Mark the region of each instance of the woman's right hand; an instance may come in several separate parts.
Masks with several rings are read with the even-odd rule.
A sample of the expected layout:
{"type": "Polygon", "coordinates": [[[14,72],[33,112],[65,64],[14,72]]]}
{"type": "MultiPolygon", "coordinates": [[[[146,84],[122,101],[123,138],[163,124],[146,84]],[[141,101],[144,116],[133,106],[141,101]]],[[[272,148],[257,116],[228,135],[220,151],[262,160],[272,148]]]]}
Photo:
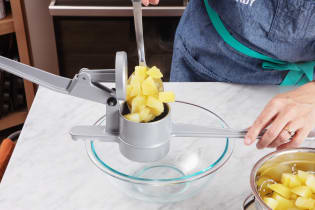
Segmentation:
{"type": "Polygon", "coordinates": [[[142,3],[146,6],[148,6],[150,4],[157,5],[159,2],[159,0],[142,0],[142,3]]]}

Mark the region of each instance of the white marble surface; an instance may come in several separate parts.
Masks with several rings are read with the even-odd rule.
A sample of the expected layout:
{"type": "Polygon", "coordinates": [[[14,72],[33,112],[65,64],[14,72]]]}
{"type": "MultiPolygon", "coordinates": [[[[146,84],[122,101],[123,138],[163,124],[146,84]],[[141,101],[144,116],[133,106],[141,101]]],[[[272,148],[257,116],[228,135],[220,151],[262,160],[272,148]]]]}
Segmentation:
{"type": "MultiPolygon", "coordinates": [[[[157,204],[143,202],[127,197],[111,185],[104,174],[92,164],[86,154],[83,142],[73,142],[68,134],[71,127],[80,124],[92,124],[105,113],[105,107],[102,105],[56,93],[40,87],[22,133],[3,179],[0,185],[0,209],[7,210],[23,209],[40,210],[56,209],[61,210],[96,210],[100,209],[111,210],[129,210],[133,209],[148,210],[182,210],[241,209],[242,202],[250,192],[249,181],[250,171],[254,163],[271,150],[257,151],[255,146],[247,147],[239,140],[237,140],[234,153],[228,163],[218,173],[206,188],[198,196],[181,202],[170,204],[157,204]]],[[[259,87],[224,84],[220,83],[171,83],[166,85],[166,89],[175,91],[178,100],[190,102],[204,106],[214,111],[222,117],[234,128],[243,128],[248,127],[271,97],[286,90],[279,87],[259,87]]],[[[304,146],[311,146],[312,142],[307,142],[304,146]]]]}

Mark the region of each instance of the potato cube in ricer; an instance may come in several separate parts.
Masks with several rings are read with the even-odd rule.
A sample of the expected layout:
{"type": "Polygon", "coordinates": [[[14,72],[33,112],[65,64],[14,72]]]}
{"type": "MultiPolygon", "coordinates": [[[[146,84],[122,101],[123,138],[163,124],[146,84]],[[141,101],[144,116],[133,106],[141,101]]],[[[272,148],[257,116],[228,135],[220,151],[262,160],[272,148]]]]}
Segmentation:
{"type": "Polygon", "coordinates": [[[165,103],[174,102],[175,100],[175,94],[172,92],[160,92],[159,95],[159,99],[160,101],[165,103]]]}
{"type": "Polygon", "coordinates": [[[138,113],[133,113],[135,114],[128,114],[123,116],[130,121],[139,123],[140,121],[141,123],[140,116],[138,113]]]}
{"type": "Polygon", "coordinates": [[[140,81],[141,84],[145,79],[146,79],[148,75],[147,74],[147,67],[141,66],[136,66],[135,69],[135,73],[134,73],[136,78],[140,81]]]}
{"type": "Polygon", "coordinates": [[[140,114],[139,112],[141,122],[148,122],[152,121],[155,117],[151,112],[149,108],[148,107],[144,107],[140,112],[140,114]]]}
{"type": "Polygon", "coordinates": [[[140,111],[144,106],[145,108],[146,102],[146,98],[143,96],[137,96],[132,100],[131,107],[132,108],[131,113],[133,113],[140,112],[140,111]]]}
{"type": "Polygon", "coordinates": [[[160,70],[161,69],[159,69],[155,66],[154,66],[147,71],[147,75],[148,75],[155,79],[159,79],[163,77],[163,75],[160,70]]]}
{"type": "Polygon", "coordinates": [[[153,78],[153,80],[159,92],[163,92],[164,90],[163,83],[161,79],[157,79],[153,78]]]}
{"type": "Polygon", "coordinates": [[[163,92],[164,90],[163,83],[161,79],[163,75],[159,69],[155,66],[149,69],[146,67],[141,66],[137,66],[134,73],[129,77],[127,87],[127,95],[126,99],[130,109],[131,107],[131,114],[124,116],[129,120],[136,122],[149,122],[164,112],[164,103],[175,102],[175,97],[174,93],[170,92],[163,92]]]}
{"type": "Polygon", "coordinates": [[[158,116],[164,112],[164,107],[163,103],[154,97],[153,96],[149,96],[147,100],[147,104],[146,105],[151,108],[152,113],[156,116],[158,116]]]}
{"type": "Polygon", "coordinates": [[[130,97],[135,97],[133,96],[141,95],[141,84],[139,80],[133,75],[132,75],[130,80],[130,84],[129,84],[131,87],[130,93],[130,97]]]}
{"type": "Polygon", "coordinates": [[[130,101],[132,98],[131,93],[133,88],[132,87],[131,85],[127,85],[126,92],[126,100],[132,102],[130,101]]]}
{"type": "Polygon", "coordinates": [[[158,90],[152,78],[152,77],[149,76],[148,78],[143,81],[142,86],[142,91],[143,95],[149,96],[156,95],[158,92],[158,90]]]}

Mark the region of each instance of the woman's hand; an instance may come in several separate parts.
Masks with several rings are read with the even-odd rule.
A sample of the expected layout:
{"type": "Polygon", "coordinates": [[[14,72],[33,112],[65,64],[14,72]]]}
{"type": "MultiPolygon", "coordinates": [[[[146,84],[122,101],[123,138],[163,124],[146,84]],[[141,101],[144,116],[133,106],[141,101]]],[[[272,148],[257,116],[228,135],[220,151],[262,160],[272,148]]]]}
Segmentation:
{"type": "Polygon", "coordinates": [[[256,141],[257,136],[267,127],[267,130],[257,144],[257,149],[262,149],[268,147],[276,147],[277,149],[281,149],[298,147],[304,140],[315,126],[315,82],[311,82],[294,90],[283,94],[278,95],[271,100],[266,106],[260,115],[249,130],[245,138],[245,144],[249,145],[256,141]]]}
{"type": "Polygon", "coordinates": [[[157,5],[159,2],[159,0],[142,0],[142,3],[146,6],[148,6],[150,4],[157,5]]]}

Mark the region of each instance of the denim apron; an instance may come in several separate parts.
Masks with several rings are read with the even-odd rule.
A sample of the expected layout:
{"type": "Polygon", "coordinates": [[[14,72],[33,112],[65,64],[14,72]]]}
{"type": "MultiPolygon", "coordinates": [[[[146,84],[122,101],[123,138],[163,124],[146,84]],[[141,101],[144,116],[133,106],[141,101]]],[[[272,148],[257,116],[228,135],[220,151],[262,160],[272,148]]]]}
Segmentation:
{"type": "MultiPolygon", "coordinates": [[[[214,9],[229,32],[237,41],[258,53],[262,54],[274,59],[291,63],[311,61],[315,61],[315,1],[309,0],[209,0],[208,3],[214,9]]],[[[203,0],[191,0],[181,20],[177,30],[174,45],[174,51],[171,75],[171,81],[212,81],[229,82],[247,84],[281,84],[283,80],[287,75],[288,71],[282,71],[262,68],[262,60],[248,56],[238,51],[224,41],[215,28],[210,20],[203,0]]]]}

